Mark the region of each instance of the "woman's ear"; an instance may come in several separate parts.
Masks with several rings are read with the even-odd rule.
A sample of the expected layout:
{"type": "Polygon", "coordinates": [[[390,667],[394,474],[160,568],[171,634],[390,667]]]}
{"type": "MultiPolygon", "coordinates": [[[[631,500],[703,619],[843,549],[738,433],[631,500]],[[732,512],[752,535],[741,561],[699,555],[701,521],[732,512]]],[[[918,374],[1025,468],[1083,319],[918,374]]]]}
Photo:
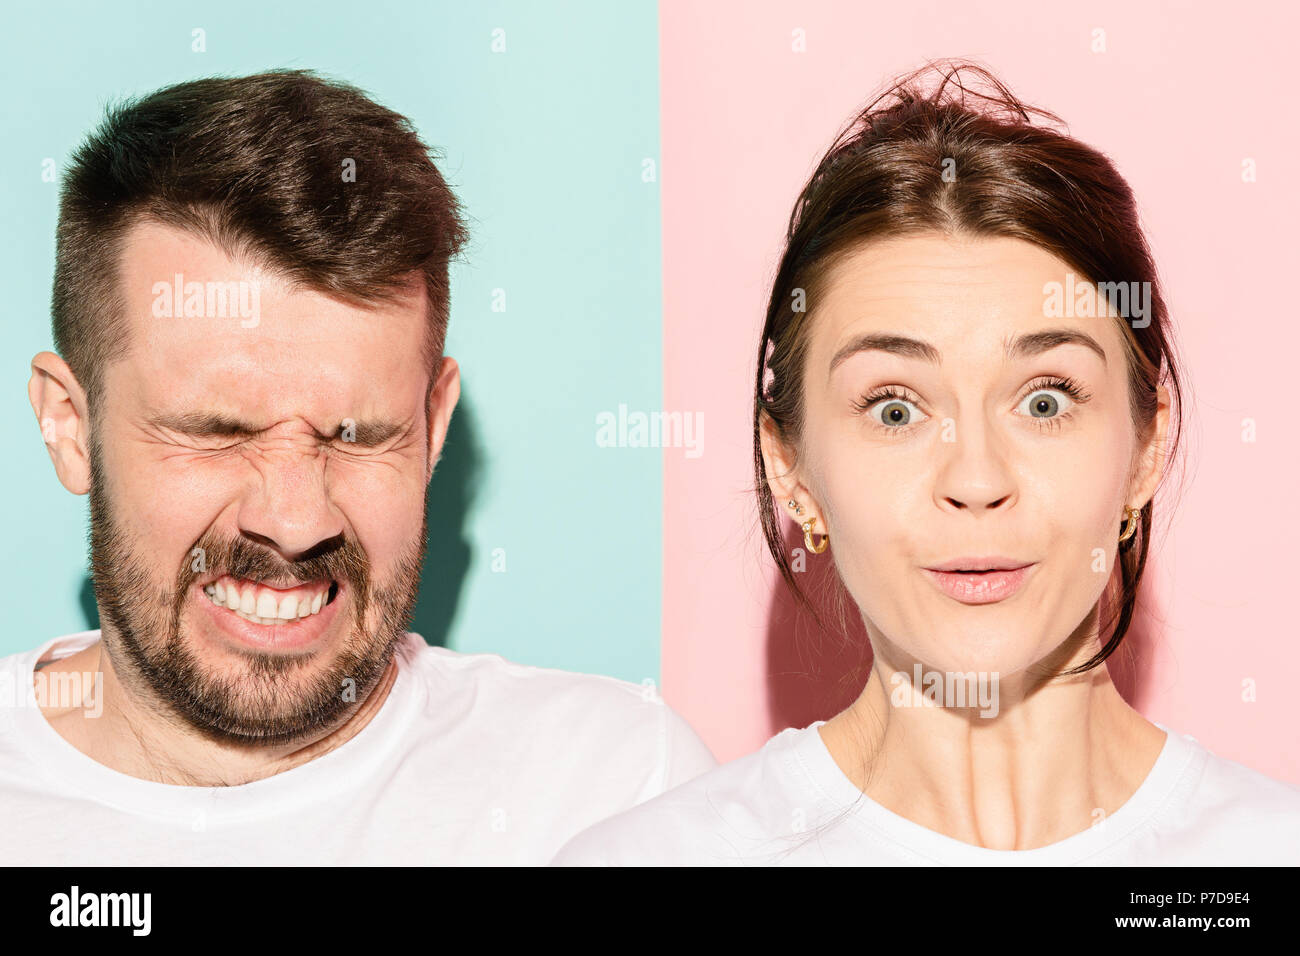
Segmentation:
{"type": "Polygon", "coordinates": [[[795,450],[787,443],[775,421],[764,411],[760,413],[760,442],[768,484],[772,494],[783,512],[787,513],[792,520],[801,525],[809,519],[818,517],[818,507],[809,490],[804,486],[799,477],[795,450]],[[795,507],[789,507],[789,501],[795,501],[795,507]]]}
{"type": "Polygon", "coordinates": [[[1170,413],[1170,397],[1167,388],[1162,385],[1157,388],[1158,405],[1146,444],[1139,452],[1135,467],[1134,484],[1129,506],[1141,508],[1153,497],[1168,464],[1167,458],[1168,448],[1167,442],[1170,413]]]}

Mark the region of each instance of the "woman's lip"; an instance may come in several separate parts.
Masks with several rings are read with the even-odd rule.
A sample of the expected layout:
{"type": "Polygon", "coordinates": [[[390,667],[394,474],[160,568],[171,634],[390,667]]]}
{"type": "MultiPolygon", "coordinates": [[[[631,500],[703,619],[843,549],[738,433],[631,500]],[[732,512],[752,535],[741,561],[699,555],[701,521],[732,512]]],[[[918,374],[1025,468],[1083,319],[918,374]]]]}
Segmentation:
{"type": "Polygon", "coordinates": [[[1019,591],[1037,564],[1029,564],[1013,570],[982,572],[944,572],[926,568],[922,569],[944,594],[964,604],[977,605],[993,603],[1007,599],[1019,591]]]}
{"type": "Polygon", "coordinates": [[[930,566],[925,569],[945,573],[967,571],[986,571],[990,570],[1011,571],[1026,567],[1034,563],[999,557],[957,559],[938,566],[930,566]]]}

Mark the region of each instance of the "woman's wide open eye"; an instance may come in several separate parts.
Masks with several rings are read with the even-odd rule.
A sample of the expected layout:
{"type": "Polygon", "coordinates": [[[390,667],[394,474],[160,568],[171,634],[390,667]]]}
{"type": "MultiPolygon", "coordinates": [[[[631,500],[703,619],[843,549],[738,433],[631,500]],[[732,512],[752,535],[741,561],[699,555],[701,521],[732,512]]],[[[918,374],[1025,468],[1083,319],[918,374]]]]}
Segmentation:
{"type": "Polygon", "coordinates": [[[878,413],[877,420],[888,427],[900,427],[920,422],[918,418],[921,414],[914,404],[907,400],[899,398],[880,403],[878,410],[873,410],[873,415],[878,413]]]}
{"type": "MultiPolygon", "coordinates": [[[[1087,401],[1090,396],[1071,378],[1049,378],[1035,382],[1018,407],[1021,413],[1042,427],[1055,427],[1069,418],[1077,405],[1087,401]]],[[[899,430],[926,420],[913,400],[893,386],[887,386],[869,393],[854,403],[856,411],[869,413],[875,424],[888,430],[899,430]]]]}
{"type": "Polygon", "coordinates": [[[1027,406],[1025,413],[1031,417],[1043,418],[1058,417],[1064,414],[1073,406],[1073,402],[1066,397],[1063,404],[1061,394],[1053,394],[1058,390],[1047,388],[1037,388],[1027,396],[1021,407],[1027,406]]]}
{"type": "Polygon", "coordinates": [[[907,397],[893,387],[886,387],[874,391],[855,402],[854,407],[860,412],[868,412],[876,424],[888,429],[899,429],[925,420],[913,400],[907,397]]]}
{"type": "Polygon", "coordinates": [[[1031,390],[1020,405],[1024,414],[1040,426],[1054,428],[1071,417],[1077,405],[1087,402],[1090,397],[1077,382],[1069,378],[1061,377],[1042,380],[1031,384],[1031,390]]]}

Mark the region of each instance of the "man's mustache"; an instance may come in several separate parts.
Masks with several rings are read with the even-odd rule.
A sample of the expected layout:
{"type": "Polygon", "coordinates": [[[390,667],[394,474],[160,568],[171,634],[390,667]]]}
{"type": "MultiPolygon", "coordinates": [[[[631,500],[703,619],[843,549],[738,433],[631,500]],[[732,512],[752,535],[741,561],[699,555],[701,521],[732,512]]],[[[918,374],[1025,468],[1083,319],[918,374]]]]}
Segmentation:
{"type": "Polygon", "coordinates": [[[341,537],[314,547],[303,559],[287,562],[276,553],[251,542],[240,540],[205,538],[200,540],[190,551],[184,564],[178,582],[182,591],[196,581],[211,581],[224,575],[260,583],[280,590],[325,580],[355,584],[367,578],[368,563],[359,545],[341,537]]]}

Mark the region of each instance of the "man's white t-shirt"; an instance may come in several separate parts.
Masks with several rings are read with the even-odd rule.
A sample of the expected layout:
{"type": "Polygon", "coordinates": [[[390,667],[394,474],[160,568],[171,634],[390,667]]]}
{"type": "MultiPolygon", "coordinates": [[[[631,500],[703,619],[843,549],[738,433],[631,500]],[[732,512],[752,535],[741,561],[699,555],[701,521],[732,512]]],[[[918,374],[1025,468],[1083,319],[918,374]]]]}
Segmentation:
{"type": "Polygon", "coordinates": [[[0,865],[546,864],[568,838],[597,821],[631,807],[718,765],[687,723],[659,699],[653,688],[606,677],[514,664],[492,654],[464,654],[428,646],[419,635],[407,632],[396,653],[399,671],[378,713],[352,739],[308,763],[248,784],[226,787],[176,786],[132,777],[102,765],[65,741],[41,714],[34,692],[33,667],[41,658],[63,658],[99,640],[99,630],[52,639],[35,650],[0,659],[0,865]]]}
{"type": "Polygon", "coordinates": [[[1148,776],[1127,802],[1099,824],[1045,847],[1016,851],[989,849],[956,840],[902,817],[867,797],[840,769],[817,731],[823,720],[804,728],[782,730],[755,753],[732,761],[634,809],[597,824],[565,845],[552,865],[1109,865],[1300,865],[1300,790],[1209,752],[1192,738],[1165,730],[1167,739],[1148,776]]]}

